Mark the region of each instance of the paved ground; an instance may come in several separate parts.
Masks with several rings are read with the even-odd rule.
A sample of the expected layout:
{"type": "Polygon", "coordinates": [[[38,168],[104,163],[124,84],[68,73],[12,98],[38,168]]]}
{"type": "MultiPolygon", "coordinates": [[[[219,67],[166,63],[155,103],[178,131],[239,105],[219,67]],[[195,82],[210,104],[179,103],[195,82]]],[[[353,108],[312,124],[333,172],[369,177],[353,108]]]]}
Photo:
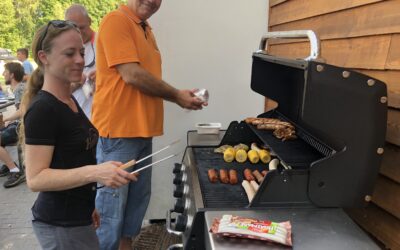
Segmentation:
{"type": "MultiPolygon", "coordinates": [[[[8,189],[3,188],[3,184],[7,177],[0,177],[0,250],[6,250],[10,249],[15,250],[35,250],[40,248],[32,229],[31,222],[31,213],[30,209],[33,203],[36,198],[37,194],[30,191],[27,187],[25,182],[15,187],[8,189]]],[[[14,159],[16,158],[16,147],[8,148],[12,154],[14,159]]]]}

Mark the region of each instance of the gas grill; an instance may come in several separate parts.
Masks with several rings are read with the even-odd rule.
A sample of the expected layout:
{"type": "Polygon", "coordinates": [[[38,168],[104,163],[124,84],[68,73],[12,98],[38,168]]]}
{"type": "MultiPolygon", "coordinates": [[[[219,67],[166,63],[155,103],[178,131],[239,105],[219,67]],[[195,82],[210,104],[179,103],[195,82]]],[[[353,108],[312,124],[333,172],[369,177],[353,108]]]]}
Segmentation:
{"type": "MultiPolygon", "coordinates": [[[[232,121],[227,130],[217,135],[199,135],[194,131],[189,131],[186,150],[182,162],[175,164],[174,177],[176,205],[167,214],[167,229],[172,233],[182,235],[184,249],[214,249],[215,243],[211,242],[213,237],[207,233],[210,227],[208,217],[213,213],[227,211],[234,213],[254,212],[256,217],[268,210],[272,217],[283,209],[288,212],[287,217],[294,220],[293,213],[301,214],[305,211],[318,211],[326,214],[319,225],[309,225],[317,229],[322,225],[351,225],[351,221],[343,212],[341,208],[348,207],[359,207],[365,205],[370,199],[382,156],[386,127],[387,92],[385,84],[377,80],[351,70],[323,63],[318,60],[319,43],[314,33],[310,31],[295,31],[291,32],[272,32],[263,37],[259,50],[253,54],[251,89],[260,94],[277,102],[277,108],[257,116],[265,118],[276,118],[291,123],[296,129],[297,139],[284,141],[275,137],[270,130],[259,130],[254,126],[243,122],[232,121]],[[244,168],[261,171],[269,168],[266,164],[236,163],[226,163],[220,154],[213,153],[215,148],[222,145],[235,145],[241,143],[249,145],[254,142],[266,146],[281,163],[276,170],[269,171],[250,204],[241,185],[244,168]],[[269,38],[290,38],[309,37],[311,45],[311,56],[302,60],[295,60],[270,56],[263,50],[269,38]],[[209,182],[207,172],[211,168],[217,169],[236,169],[238,174],[238,184],[234,185],[209,182]],[[340,215],[340,220],[330,221],[329,213],[340,215]],[[175,216],[175,223],[171,223],[171,218],[175,216]]],[[[343,242],[354,244],[371,240],[360,232],[352,240],[343,242]]],[[[294,230],[297,226],[293,224],[295,237],[300,237],[302,232],[294,230]]],[[[331,240],[344,241],[332,234],[331,240]]]]}

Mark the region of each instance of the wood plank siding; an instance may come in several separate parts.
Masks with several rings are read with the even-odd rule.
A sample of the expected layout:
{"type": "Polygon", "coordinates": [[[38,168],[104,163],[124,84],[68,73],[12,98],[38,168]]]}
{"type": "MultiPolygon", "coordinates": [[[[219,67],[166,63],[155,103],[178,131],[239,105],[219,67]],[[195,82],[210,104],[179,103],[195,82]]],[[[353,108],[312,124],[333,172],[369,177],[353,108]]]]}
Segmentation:
{"type": "MultiPolygon", "coordinates": [[[[269,31],[308,30],[313,30],[321,40],[321,59],[327,63],[356,70],[386,83],[388,90],[388,121],[385,151],[379,175],[376,181],[371,203],[364,209],[347,209],[353,219],[390,249],[400,249],[400,0],[270,0],[269,11],[269,31]]],[[[270,40],[266,49],[269,54],[281,57],[296,58],[305,58],[310,54],[309,42],[303,39],[270,40]]],[[[271,100],[266,100],[265,109],[269,110],[272,106],[271,100]]]]}

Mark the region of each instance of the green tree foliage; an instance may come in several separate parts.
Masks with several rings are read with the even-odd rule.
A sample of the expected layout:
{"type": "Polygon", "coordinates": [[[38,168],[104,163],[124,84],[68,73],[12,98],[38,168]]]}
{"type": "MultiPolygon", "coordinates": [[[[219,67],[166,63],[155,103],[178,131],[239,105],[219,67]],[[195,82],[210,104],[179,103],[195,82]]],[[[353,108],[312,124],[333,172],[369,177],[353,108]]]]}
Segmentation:
{"type": "Polygon", "coordinates": [[[14,17],[15,15],[14,7],[13,2],[12,0],[1,0],[0,3],[0,47],[5,48],[14,48],[18,45],[16,28],[16,24],[17,22],[14,17]]]}
{"type": "Polygon", "coordinates": [[[37,0],[14,0],[15,18],[16,22],[15,27],[18,34],[16,40],[18,43],[19,47],[28,47],[34,34],[35,27],[35,16],[31,14],[34,13],[37,9],[38,4],[37,0]]]}
{"type": "Polygon", "coordinates": [[[37,29],[51,20],[64,18],[64,12],[71,4],[76,3],[84,5],[87,9],[92,20],[92,29],[97,30],[102,17],[109,12],[117,8],[120,3],[125,3],[127,0],[75,0],[77,1],[69,0],[0,0],[0,48],[4,48],[11,49],[14,53],[17,48],[24,47],[29,48],[34,34],[37,29]]]}

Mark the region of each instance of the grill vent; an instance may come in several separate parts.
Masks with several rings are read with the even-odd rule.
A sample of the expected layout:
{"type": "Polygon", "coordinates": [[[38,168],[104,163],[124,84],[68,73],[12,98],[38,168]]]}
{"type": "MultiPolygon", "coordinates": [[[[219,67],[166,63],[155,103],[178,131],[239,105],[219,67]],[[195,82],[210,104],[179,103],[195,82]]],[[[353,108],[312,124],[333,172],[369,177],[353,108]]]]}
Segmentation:
{"type": "Polygon", "coordinates": [[[303,130],[299,129],[298,128],[297,134],[298,136],[319,152],[325,156],[331,156],[331,155],[336,152],[325,145],[324,145],[315,139],[311,136],[304,132],[303,130]]]}

